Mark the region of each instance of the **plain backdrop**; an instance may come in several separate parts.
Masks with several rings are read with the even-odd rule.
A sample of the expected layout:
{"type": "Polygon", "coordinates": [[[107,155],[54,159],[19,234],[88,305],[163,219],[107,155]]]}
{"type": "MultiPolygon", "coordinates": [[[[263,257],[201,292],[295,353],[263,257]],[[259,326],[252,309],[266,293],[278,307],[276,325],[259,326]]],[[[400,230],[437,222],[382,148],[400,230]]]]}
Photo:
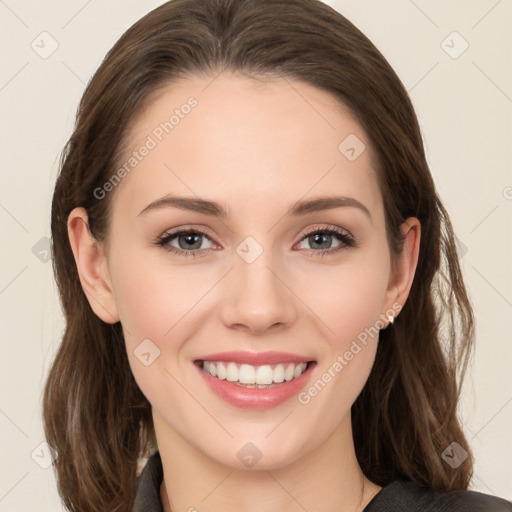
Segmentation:
{"type": "MultiPolygon", "coordinates": [[[[510,332],[512,312],[512,172],[512,78],[510,56],[512,52],[512,2],[508,0],[416,0],[368,1],[328,1],[371,39],[390,62],[407,88],[420,120],[429,162],[440,195],[451,216],[458,239],[462,267],[477,319],[477,342],[475,355],[462,396],[461,417],[477,461],[471,488],[512,500],[512,342],[510,332]]],[[[48,255],[50,206],[60,151],[71,133],[76,109],[84,87],[113,43],[133,22],[163,2],[155,0],[70,0],[64,1],[0,0],[0,42],[2,47],[0,74],[0,223],[1,235],[0,283],[1,339],[0,376],[0,512],[61,511],[52,468],[46,469],[41,416],[41,393],[49,365],[59,344],[63,323],[48,255]]]]}

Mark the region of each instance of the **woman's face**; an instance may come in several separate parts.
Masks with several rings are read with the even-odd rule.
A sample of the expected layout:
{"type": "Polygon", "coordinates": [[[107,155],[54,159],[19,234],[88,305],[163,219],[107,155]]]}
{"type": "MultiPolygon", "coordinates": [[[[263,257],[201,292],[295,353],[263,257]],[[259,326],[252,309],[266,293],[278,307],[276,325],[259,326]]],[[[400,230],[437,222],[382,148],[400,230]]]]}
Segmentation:
{"type": "MultiPolygon", "coordinates": [[[[158,436],[172,436],[219,462],[243,468],[246,452],[263,455],[258,467],[288,464],[321,444],[350,417],[350,408],[366,382],[374,360],[380,328],[387,326],[389,312],[396,316],[407,295],[412,280],[410,259],[395,281],[386,240],[383,203],[370,157],[369,141],[360,126],[332,96],[307,84],[279,79],[259,81],[223,71],[216,79],[193,77],[176,82],[159,94],[132,124],[126,152],[118,168],[126,167],[96,195],[113,194],[111,220],[104,275],[124,330],[128,356],[135,379],[152,406],[158,436]],[[217,358],[231,363],[226,380],[204,375],[196,360],[227,351],[252,353],[285,352],[292,356],[259,361],[237,373],[241,364],[253,361],[239,354],[217,358]],[[265,389],[240,387],[228,379],[281,378],[278,362],[285,371],[293,361],[314,361],[303,376],[265,389]],[[319,198],[346,198],[335,207],[304,206],[319,198]],[[187,198],[187,202],[171,202],[171,198],[187,198]],[[191,233],[171,236],[182,229],[191,233]]],[[[212,372],[223,374],[219,366],[212,372]]]]}

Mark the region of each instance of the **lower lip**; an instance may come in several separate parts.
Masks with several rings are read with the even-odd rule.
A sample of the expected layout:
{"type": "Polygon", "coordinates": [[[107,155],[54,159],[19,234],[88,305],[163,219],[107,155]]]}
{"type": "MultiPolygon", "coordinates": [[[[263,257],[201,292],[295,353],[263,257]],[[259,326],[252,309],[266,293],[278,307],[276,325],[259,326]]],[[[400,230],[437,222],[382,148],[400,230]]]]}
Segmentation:
{"type": "Polygon", "coordinates": [[[216,395],[230,404],[241,409],[262,410],[270,409],[279,405],[299,393],[309,380],[313,369],[316,365],[316,362],[311,362],[304,373],[300,376],[289,381],[285,381],[270,388],[246,388],[235,384],[229,381],[216,378],[205,372],[202,369],[198,364],[194,364],[207,384],[216,395]]]}

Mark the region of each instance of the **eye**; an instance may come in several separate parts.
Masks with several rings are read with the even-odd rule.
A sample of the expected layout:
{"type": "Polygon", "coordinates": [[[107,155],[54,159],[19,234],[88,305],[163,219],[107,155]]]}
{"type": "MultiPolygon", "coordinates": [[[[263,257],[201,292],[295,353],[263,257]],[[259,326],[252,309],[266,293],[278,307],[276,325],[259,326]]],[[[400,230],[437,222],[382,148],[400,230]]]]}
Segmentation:
{"type": "MultiPolygon", "coordinates": [[[[204,247],[203,243],[205,239],[213,243],[211,239],[203,230],[187,228],[165,233],[157,239],[156,244],[165,250],[171,252],[184,256],[197,256],[202,253],[205,253],[213,247],[204,247]]],[[[338,228],[328,227],[321,227],[306,233],[302,238],[299,245],[305,242],[309,243],[311,248],[305,248],[315,256],[324,256],[356,245],[354,239],[346,232],[338,228]],[[334,247],[331,246],[333,241],[338,241],[338,245],[334,247]]]]}
{"type": "Polygon", "coordinates": [[[165,250],[185,256],[195,256],[199,253],[208,249],[203,246],[203,239],[211,240],[205,232],[195,229],[184,229],[169,233],[165,233],[155,242],[165,250]],[[172,242],[176,240],[177,247],[172,242]]]}
{"type": "Polygon", "coordinates": [[[310,244],[311,249],[305,249],[312,251],[311,254],[315,256],[322,256],[336,252],[340,250],[355,246],[355,242],[351,235],[344,231],[338,228],[328,227],[321,227],[309,232],[305,234],[299,243],[300,244],[305,242],[310,244]],[[332,242],[337,240],[339,243],[336,247],[331,247],[332,242]]]}

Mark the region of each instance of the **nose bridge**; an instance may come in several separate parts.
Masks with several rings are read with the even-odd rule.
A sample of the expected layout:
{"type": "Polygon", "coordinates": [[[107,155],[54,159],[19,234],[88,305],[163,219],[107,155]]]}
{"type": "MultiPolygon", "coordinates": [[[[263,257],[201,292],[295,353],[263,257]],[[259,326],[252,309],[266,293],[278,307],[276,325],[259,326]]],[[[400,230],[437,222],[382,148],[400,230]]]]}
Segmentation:
{"type": "Polygon", "coordinates": [[[251,330],[264,330],[276,324],[286,324],[292,321],[294,314],[293,295],[284,283],[283,276],[279,276],[279,266],[276,262],[271,248],[265,248],[253,237],[249,236],[236,247],[233,270],[229,274],[229,290],[223,311],[225,324],[243,324],[251,330]]]}

